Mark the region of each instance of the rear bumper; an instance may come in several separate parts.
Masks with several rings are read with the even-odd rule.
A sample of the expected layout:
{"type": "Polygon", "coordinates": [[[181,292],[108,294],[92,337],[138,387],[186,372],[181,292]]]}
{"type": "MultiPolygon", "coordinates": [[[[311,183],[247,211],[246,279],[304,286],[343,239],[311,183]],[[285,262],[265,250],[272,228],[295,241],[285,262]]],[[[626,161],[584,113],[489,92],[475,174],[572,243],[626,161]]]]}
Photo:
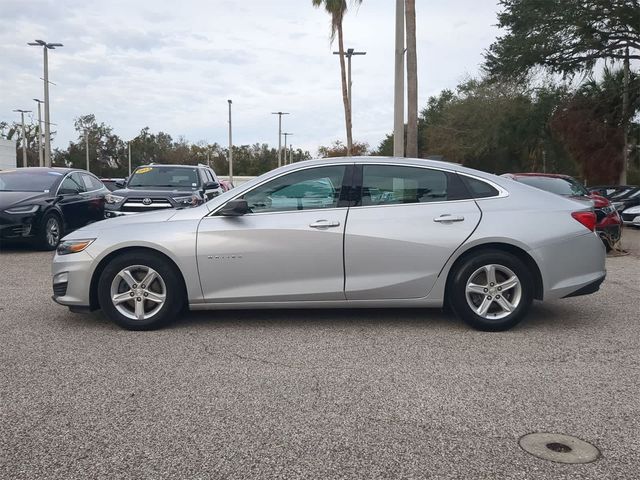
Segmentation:
{"type": "Polygon", "coordinates": [[[530,251],[540,269],[543,281],[543,300],[559,299],[574,294],[585,287],[585,293],[590,285],[602,282],[606,274],[605,264],[606,254],[605,247],[599,236],[594,233],[588,233],[560,242],[548,244],[534,250],[530,251]]]}
{"type": "Polygon", "coordinates": [[[567,295],[566,294],[564,298],[574,297],[578,296],[587,295],[597,292],[600,288],[601,285],[604,281],[606,277],[606,273],[605,275],[582,287],[574,292],[567,295]]]}

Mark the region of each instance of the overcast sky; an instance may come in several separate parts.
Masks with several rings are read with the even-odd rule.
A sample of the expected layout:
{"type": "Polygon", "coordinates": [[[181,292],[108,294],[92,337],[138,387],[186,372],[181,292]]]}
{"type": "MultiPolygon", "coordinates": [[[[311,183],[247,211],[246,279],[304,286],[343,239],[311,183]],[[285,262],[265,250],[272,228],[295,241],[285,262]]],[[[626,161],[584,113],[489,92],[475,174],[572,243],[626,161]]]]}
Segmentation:
{"type": "MultiPolygon", "coordinates": [[[[329,45],[330,17],[322,10],[313,8],[310,0],[183,0],[175,2],[152,0],[2,0],[0,8],[0,120],[15,121],[14,108],[36,109],[32,97],[42,97],[42,49],[25,45],[36,38],[65,44],[63,48],[51,51],[49,60],[51,88],[51,121],[58,124],[54,147],[63,147],[78,135],[72,127],[75,116],[92,113],[125,140],[134,137],[144,126],[189,140],[227,143],[227,99],[233,99],[234,144],[264,142],[277,146],[277,118],[269,112],[280,110],[292,113],[283,119],[283,130],[294,133],[293,144],[316,153],[317,147],[345,137],[338,57],[330,54],[338,45],[329,45]]],[[[460,80],[478,73],[483,53],[496,36],[497,0],[416,0],[419,102],[422,109],[428,97],[445,88],[454,88],[460,80]]],[[[367,55],[353,59],[354,139],[366,141],[374,148],[393,127],[394,2],[390,0],[365,0],[359,8],[350,11],[344,23],[346,46],[367,51],[367,55]]]]}

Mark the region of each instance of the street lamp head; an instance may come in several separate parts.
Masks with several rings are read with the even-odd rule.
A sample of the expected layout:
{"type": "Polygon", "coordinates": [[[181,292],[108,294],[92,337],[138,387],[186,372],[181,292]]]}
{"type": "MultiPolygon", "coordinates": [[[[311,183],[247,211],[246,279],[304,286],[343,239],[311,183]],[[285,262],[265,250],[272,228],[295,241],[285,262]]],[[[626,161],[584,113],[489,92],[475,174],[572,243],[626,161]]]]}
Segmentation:
{"type": "Polygon", "coordinates": [[[41,100],[36,98],[34,98],[32,99],[38,103],[43,103],[45,102],[41,100]]]}
{"type": "Polygon", "coordinates": [[[41,46],[50,49],[54,49],[57,47],[61,47],[64,45],[61,43],[48,43],[42,40],[38,39],[37,39],[33,42],[28,42],[28,45],[33,46],[41,46]]]}
{"type": "Polygon", "coordinates": [[[229,104],[232,104],[232,101],[233,100],[229,99],[227,100],[229,104]]]}
{"type": "Polygon", "coordinates": [[[31,111],[29,110],[17,109],[12,110],[15,112],[24,113],[31,113],[31,111]]]}
{"type": "Polygon", "coordinates": [[[50,43],[46,45],[48,47],[46,48],[54,49],[56,47],[61,47],[65,46],[61,43],[50,43]]]}

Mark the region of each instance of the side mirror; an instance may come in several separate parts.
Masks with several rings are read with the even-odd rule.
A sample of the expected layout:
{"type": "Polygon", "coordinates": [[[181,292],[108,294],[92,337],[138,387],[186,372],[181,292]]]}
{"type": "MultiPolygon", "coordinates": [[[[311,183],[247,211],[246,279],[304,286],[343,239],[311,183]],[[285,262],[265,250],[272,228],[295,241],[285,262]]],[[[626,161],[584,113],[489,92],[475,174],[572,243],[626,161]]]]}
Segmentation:
{"type": "Polygon", "coordinates": [[[226,203],[224,207],[218,213],[223,216],[241,216],[245,214],[250,212],[247,201],[243,199],[235,199],[226,203]]]}
{"type": "Polygon", "coordinates": [[[119,188],[123,188],[125,185],[125,180],[119,180],[115,182],[115,186],[119,188]]]}
{"type": "Polygon", "coordinates": [[[219,188],[220,185],[216,182],[205,182],[204,185],[204,190],[208,190],[215,189],[219,188]]]}

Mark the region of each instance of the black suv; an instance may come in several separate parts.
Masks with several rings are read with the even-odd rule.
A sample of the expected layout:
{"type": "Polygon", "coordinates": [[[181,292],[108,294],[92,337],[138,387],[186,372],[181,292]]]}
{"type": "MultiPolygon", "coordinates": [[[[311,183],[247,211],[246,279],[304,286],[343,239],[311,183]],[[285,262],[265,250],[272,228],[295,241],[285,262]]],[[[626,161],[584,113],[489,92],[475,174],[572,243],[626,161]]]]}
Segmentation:
{"type": "Polygon", "coordinates": [[[219,180],[212,169],[205,165],[192,166],[184,165],[169,165],[151,164],[139,167],[124,181],[115,183],[119,187],[106,196],[105,214],[106,218],[161,209],[197,206],[218,195],[223,193],[219,180]]]}

